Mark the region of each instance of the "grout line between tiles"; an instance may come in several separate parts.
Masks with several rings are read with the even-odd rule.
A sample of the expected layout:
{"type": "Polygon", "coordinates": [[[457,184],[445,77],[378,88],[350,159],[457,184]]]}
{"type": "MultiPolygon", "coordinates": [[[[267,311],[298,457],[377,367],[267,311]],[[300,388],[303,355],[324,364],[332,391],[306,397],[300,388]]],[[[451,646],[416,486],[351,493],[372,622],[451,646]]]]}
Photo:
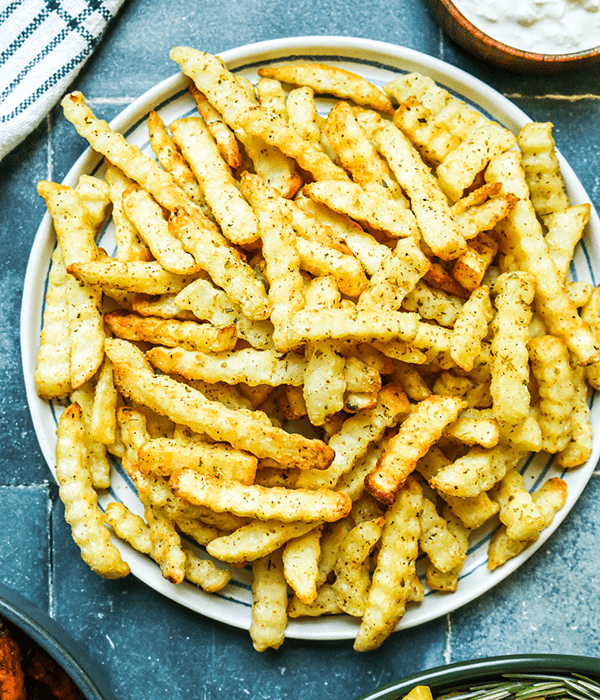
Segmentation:
{"type": "Polygon", "coordinates": [[[594,94],[590,93],[578,95],[545,94],[537,95],[527,95],[519,93],[508,93],[504,96],[512,100],[517,99],[548,100],[552,100],[574,102],[588,100],[600,100],[600,94],[594,94]]]}
{"type": "Polygon", "coordinates": [[[52,181],[53,164],[52,131],[52,119],[51,112],[49,112],[46,118],[47,134],[47,180],[52,181]]]}
{"type": "Polygon", "coordinates": [[[54,555],[53,520],[52,516],[54,508],[54,504],[52,496],[51,490],[48,486],[47,490],[48,498],[48,576],[48,599],[49,615],[54,618],[55,614],[54,578],[54,555]]]}
{"type": "Polygon", "coordinates": [[[451,641],[452,635],[452,626],[451,615],[449,612],[446,616],[446,642],[444,652],[444,659],[446,664],[451,663],[452,655],[451,641]]]}
{"type": "Polygon", "coordinates": [[[445,50],[444,52],[445,45],[444,38],[444,33],[441,27],[439,29],[438,27],[439,45],[439,55],[441,60],[444,60],[445,50]]]}
{"type": "Polygon", "coordinates": [[[90,104],[111,104],[118,105],[123,104],[128,105],[134,101],[137,97],[131,97],[123,96],[121,97],[93,97],[85,100],[90,104]]]}

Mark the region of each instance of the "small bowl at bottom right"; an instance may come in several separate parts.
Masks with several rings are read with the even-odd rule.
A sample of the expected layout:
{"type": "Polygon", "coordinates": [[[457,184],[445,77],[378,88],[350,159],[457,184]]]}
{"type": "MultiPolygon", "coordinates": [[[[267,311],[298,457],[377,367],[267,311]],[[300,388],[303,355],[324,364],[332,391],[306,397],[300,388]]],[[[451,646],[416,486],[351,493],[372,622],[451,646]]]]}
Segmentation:
{"type": "Polygon", "coordinates": [[[457,700],[479,700],[484,692],[489,698],[490,684],[501,686],[505,689],[494,697],[499,699],[514,700],[516,692],[537,683],[543,684],[537,692],[528,698],[550,696],[548,684],[553,684],[553,688],[564,689],[564,693],[558,694],[556,698],[574,698],[596,700],[600,699],[600,659],[576,655],[530,654],[492,657],[463,661],[422,671],[377,689],[356,700],[401,700],[417,686],[428,686],[434,700],[450,695],[457,700]],[[574,686],[577,692],[573,693],[574,686]]]}

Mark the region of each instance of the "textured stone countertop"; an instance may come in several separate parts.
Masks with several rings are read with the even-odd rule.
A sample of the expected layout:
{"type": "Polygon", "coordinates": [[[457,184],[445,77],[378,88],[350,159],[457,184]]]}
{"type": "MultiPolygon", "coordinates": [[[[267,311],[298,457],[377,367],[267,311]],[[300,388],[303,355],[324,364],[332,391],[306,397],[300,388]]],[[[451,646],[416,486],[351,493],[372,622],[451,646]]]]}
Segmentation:
{"type": "MultiPolygon", "coordinates": [[[[132,700],[232,697],[347,700],[411,673],[439,665],[477,657],[535,652],[600,656],[600,480],[597,470],[575,508],[548,542],[502,584],[457,611],[415,628],[393,634],[377,653],[354,653],[351,641],[312,643],[291,639],[277,652],[256,653],[246,632],[195,614],[164,598],[132,576],[116,582],[99,579],[82,562],[71,539],[56,488],[40,451],[27,406],[21,366],[19,328],[24,276],[30,249],[45,207],[35,188],[39,179],[61,181],[83,148],[56,107],[33,133],[0,164],[0,423],[2,434],[0,457],[0,581],[18,590],[51,615],[75,638],[107,676],[117,698],[132,700]]],[[[537,120],[554,122],[554,137],[595,204],[600,209],[600,67],[553,78],[527,77],[501,72],[470,57],[444,37],[421,0],[321,2],[270,0],[172,0],[128,0],[72,87],[83,91],[100,117],[111,119],[140,94],[176,71],[167,54],[172,45],[190,45],[212,53],[266,39],[307,35],[358,36],[402,45],[442,59],[487,82],[537,120]]]]}

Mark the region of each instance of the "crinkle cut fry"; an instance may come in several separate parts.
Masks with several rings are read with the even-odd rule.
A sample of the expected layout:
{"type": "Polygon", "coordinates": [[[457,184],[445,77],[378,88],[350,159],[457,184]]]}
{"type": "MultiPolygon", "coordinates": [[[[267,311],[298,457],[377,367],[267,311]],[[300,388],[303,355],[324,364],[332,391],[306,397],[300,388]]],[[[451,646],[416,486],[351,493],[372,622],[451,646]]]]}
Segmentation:
{"type": "Polygon", "coordinates": [[[260,457],[271,457],[283,464],[305,468],[327,468],[333,459],[333,450],[320,440],[306,438],[298,434],[290,434],[272,424],[264,413],[242,410],[234,411],[207,399],[198,391],[167,376],[156,376],[151,371],[133,367],[125,363],[116,363],[113,368],[115,382],[121,393],[139,403],[146,405],[161,415],[168,416],[177,423],[187,425],[196,432],[209,434],[215,440],[229,442],[236,448],[246,450],[260,457]]]}
{"type": "Polygon", "coordinates": [[[221,115],[228,126],[232,128],[253,164],[255,170],[267,184],[274,187],[285,197],[293,197],[303,182],[296,170],[294,161],[279,150],[260,139],[236,127],[236,120],[242,112],[259,104],[254,91],[254,86],[227,69],[224,63],[219,57],[187,47],[174,47],[170,53],[170,57],[179,64],[183,73],[191,78],[199,90],[205,94],[211,104],[221,115]]]}
{"type": "Polygon", "coordinates": [[[385,515],[386,521],[382,535],[379,553],[365,612],[355,640],[354,649],[358,651],[366,651],[379,647],[391,633],[405,612],[405,605],[410,593],[410,583],[415,576],[416,559],[418,555],[418,541],[421,534],[420,515],[423,507],[421,487],[412,477],[408,477],[395,502],[385,515]]]}
{"type": "Polygon", "coordinates": [[[216,266],[200,254],[210,241],[221,266],[235,270],[237,275],[229,274],[224,280],[222,274],[216,281],[223,283],[227,291],[232,292],[231,284],[237,281],[234,290],[238,290],[240,277],[244,278],[244,288],[253,288],[250,294],[241,298],[233,292],[234,299],[241,303],[249,317],[265,319],[268,314],[268,306],[264,290],[236,251],[232,249],[227,241],[214,224],[202,211],[176,184],[171,174],[161,169],[155,161],[142,153],[140,149],[127,141],[122,134],[113,131],[106,122],[96,118],[78,91],[66,96],[62,102],[66,118],[74,124],[81,135],[88,139],[93,148],[102,153],[114,164],[151,194],[159,204],[172,213],[179,212],[187,224],[186,235],[181,235],[180,227],[170,227],[171,233],[181,240],[185,249],[194,256],[199,264],[213,276],[219,272],[216,266]],[[197,246],[199,238],[204,246],[197,246]]]}
{"type": "Polygon", "coordinates": [[[335,66],[309,62],[305,63],[260,68],[257,73],[262,77],[270,77],[285,83],[311,87],[317,93],[332,94],[337,97],[352,100],[358,104],[390,114],[394,111],[391,102],[385,94],[361,76],[335,66]]]}
{"type": "Polygon", "coordinates": [[[541,432],[537,423],[530,415],[531,396],[528,385],[529,375],[529,355],[527,345],[529,338],[528,325],[531,319],[531,304],[534,298],[535,279],[529,272],[505,272],[499,276],[495,286],[496,296],[495,300],[496,314],[492,322],[494,334],[491,347],[492,355],[492,373],[490,390],[493,398],[495,415],[499,422],[502,436],[509,444],[531,450],[539,450],[541,446],[541,432]]]}
{"type": "Polygon", "coordinates": [[[445,260],[451,260],[460,256],[466,248],[466,242],[453,219],[447,199],[434,178],[416,150],[400,130],[392,124],[387,124],[376,131],[374,137],[396,178],[409,197],[423,239],[434,254],[445,260]]]}
{"type": "Polygon", "coordinates": [[[307,522],[315,521],[334,522],[349,514],[351,507],[351,500],[346,494],[328,489],[311,490],[298,488],[290,489],[282,487],[265,487],[255,484],[246,486],[236,481],[219,479],[209,474],[202,474],[190,469],[174,471],[169,482],[176,494],[196,505],[204,505],[217,512],[230,512],[243,517],[250,517],[262,520],[278,520],[286,522],[302,521],[307,522]]]}
{"type": "Polygon", "coordinates": [[[65,506],[65,518],[71,526],[73,538],[80,548],[82,557],[93,571],[106,578],[119,578],[129,574],[129,566],[123,560],[118,550],[110,540],[110,534],[104,525],[102,514],[97,503],[97,495],[91,483],[91,476],[86,465],[87,453],[85,431],[79,405],[73,402],[62,414],[57,427],[56,466],[56,475],[59,486],[59,495],[65,506]]]}
{"type": "Polygon", "coordinates": [[[433,395],[417,403],[407,418],[401,423],[398,433],[391,439],[386,451],[379,460],[376,467],[365,478],[365,489],[379,500],[389,504],[393,502],[398,491],[415,468],[419,459],[423,457],[427,451],[441,436],[446,426],[454,422],[460,413],[467,405],[465,401],[456,397],[445,397],[433,395]]]}
{"type": "Polygon", "coordinates": [[[519,197],[519,201],[502,222],[498,226],[505,239],[503,245],[506,251],[512,253],[520,263],[521,269],[534,275],[536,282],[535,305],[551,333],[563,339],[581,364],[585,365],[598,359],[600,350],[593,333],[579,315],[577,309],[569,297],[554,264],[551,259],[543,237],[543,232],[532,205],[523,170],[521,166],[519,152],[509,151],[491,160],[486,172],[486,181],[503,181],[502,193],[512,193],[519,197]]]}

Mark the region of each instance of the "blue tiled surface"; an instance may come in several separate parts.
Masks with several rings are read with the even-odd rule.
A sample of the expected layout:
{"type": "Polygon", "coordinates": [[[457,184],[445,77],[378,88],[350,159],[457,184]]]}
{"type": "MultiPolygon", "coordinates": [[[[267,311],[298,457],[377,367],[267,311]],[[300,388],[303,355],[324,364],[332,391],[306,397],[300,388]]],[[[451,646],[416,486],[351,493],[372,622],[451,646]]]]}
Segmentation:
{"type": "MultiPolygon", "coordinates": [[[[130,577],[122,581],[105,581],[92,574],[78,557],[34,433],[27,407],[20,363],[19,318],[23,280],[29,251],[44,208],[34,188],[40,178],[62,179],[84,147],[56,108],[35,132],[0,164],[0,421],[2,436],[0,455],[0,581],[17,588],[58,620],[105,672],[118,698],[133,700],[236,697],[346,700],[410,673],[458,660],[509,653],[542,652],[600,655],[600,482],[596,472],[577,506],[554,536],[520,569],[495,589],[454,613],[420,627],[393,635],[377,653],[361,655],[353,652],[351,642],[318,643],[290,640],[277,652],[255,653],[246,633],[187,611],[130,577]]],[[[128,0],[73,86],[85,92],[99,116],[110,120],[131,101],[176,70],[167,53],[172,45],[188,44],[213,53],[264,39],[305,35],[357,36],[400,44],[446,60],[491,84],[535,119],[553,121],[558,144],[599,209],[600,200],[600,68],[554,78],[519,77],[481,64],[443,37],[421,0],[323,1],[287,3],[282,0],[128,0]]]]}

